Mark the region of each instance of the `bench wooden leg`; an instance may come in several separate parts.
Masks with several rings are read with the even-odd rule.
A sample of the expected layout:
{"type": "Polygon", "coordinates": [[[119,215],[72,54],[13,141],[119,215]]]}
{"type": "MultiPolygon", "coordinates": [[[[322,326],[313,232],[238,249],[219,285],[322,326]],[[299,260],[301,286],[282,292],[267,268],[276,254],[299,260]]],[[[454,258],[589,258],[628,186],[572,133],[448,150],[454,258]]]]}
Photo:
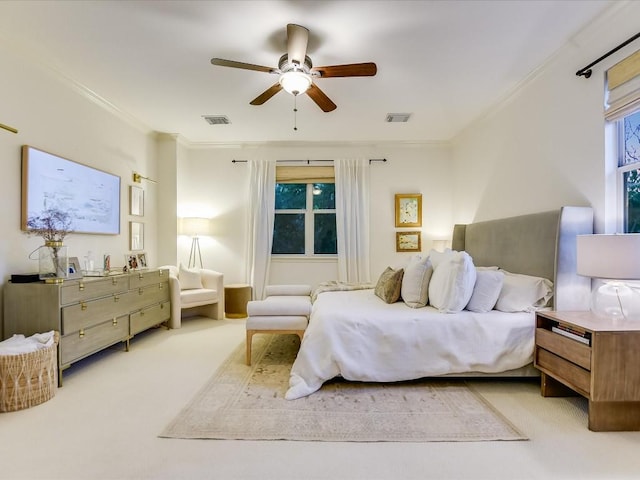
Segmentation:
{"type": "Polygon", "coordinates": [[[246,335],[246,363],[249,367],[251,364],[251,352],[252,338],[254,331],[251,330],[247,330],[246,335]]]}

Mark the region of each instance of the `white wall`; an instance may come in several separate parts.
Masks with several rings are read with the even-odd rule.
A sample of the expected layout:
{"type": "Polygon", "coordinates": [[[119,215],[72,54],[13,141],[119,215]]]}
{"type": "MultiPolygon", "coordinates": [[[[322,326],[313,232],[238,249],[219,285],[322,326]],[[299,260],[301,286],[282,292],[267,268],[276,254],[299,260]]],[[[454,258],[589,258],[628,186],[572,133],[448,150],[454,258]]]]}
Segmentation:
{"type": "Polygon", "coordinates": [[[605,138],[603,114],[604,94],[604,73],[608,67],[638,49],[639,44],[632,44],[593,68],[593,76],[589,79],[575,76],[575,72],[636,33],[640,14],[640,2],[631,2],[605,16],[577,35],[571,43],[562,48],[550,62],[532,76],[509,98],[496,107],[490,114],[480,119],[455,139],[453,150],[456,180],[455,195],[455,219],[461,222],[475,221],[554,209],[564,205],[590,205],[594,207],[597,231],[602,231],[616,221],[615,193],[611,186],[611,166],[605,163],[605,138]]]}
{"type": "MultiPolygon", "coordinates": [[[[249,158],[297,159],[330,159],[343,157],[388,158],[387,163],[373,162],[371,166],[371,249],[372,281],[376,279],[387,265],[402,263],[411,254],[395,252],[394,193],[423,193],[423,251],[429,251],[433,239],[449,238],[452,227],[452,188],[449,147],[445,145],[405,145],[396,144],[380,146],[332,145],[290,146],[261,146],[240,148],[204,147],[191,148],[188,153],[188,159],[178,165],[178,216],[213,216],[216,234],[209,238],[200,238],[204,266],[225,272],[225,283],[247,282],[245,258],[248,185],[248,169],[246,163],[232,163],[233,159],[245,160],[249,158]]],[[[337,279],[336,261],[328,260],[303,261],[299,259],[285,259],[272,262],[270,283],[308,283],[315,285],[321,281],[337,279]]],[[[178,261],[187,264],[191,238],[181,236],[178,240],[178,261]]]]}
{"type": "MultiPolygon", "coordinates": [[[[0,190],[3,202],[0,223],[2,238],[0,245],[0,277],[2,284],[14,273],[38,272],[37,260],[29,260],[29,254],[44,243],[40,237],[27,237],[20,229],[21,195],[21,145],[28,144],[45,151],[121,176],[121,235],[100,235],[70,234],[65,240],[70,255],[81,258],[91,250],[97,261],[105,252],[112,255],[112,265],[124,266],[124,256],[129,247],[129,221],[135,218],[128,215],[128,186],[132,184],[132,172],[136,171],[152,177],[155,173],[155,142],[148,132],[124,121],[95,102],[90,100],[50,71],[40,68],[23,54],[10,50],[10,45],[0,45],[0,63],[2,67],[0,95],[0,122],[17,128],[18,135],[0,129],[0,158],[2,162],[2,174],[0,178],[0,190]]],[[[145,248],[153,266],[157,247],[155,230],[156,220],[156,191],[144,185],[146,191],[145,232],[145,248]]]]}

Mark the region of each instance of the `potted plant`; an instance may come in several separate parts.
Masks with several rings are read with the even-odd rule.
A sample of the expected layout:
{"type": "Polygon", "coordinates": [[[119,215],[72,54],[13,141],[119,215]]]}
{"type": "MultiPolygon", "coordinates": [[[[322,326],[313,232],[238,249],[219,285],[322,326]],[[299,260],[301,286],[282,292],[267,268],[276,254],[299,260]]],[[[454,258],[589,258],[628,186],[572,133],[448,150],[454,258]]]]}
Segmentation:
{"type": "Polygon", "coordinates": [[[39,255],[39,273],[40,279],[50,283],[55,283],[62,282],[68,275],[68,264],[67,247],[62,243],[67,234],[71,232],[72,219],[68,213],[57,208],[50,208],[42,211],[37,215],[28,217],[26,234],[42,236],[45,244],[38,249],[39,255]]]}

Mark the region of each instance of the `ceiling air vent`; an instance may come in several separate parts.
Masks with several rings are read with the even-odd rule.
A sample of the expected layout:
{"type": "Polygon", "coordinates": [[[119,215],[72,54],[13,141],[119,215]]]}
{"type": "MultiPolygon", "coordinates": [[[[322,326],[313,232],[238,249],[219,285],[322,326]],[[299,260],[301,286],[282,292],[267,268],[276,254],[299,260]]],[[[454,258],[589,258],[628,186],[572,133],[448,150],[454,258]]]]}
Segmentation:
{"type": "Polygon", "coordinates": [[[386,115],[386,122],[390,123],[403,122],[403,123],[408,121],[411,115],[412,114],[406,113],[391,113],[386,115]]]}
{"type": "Polygon", "coordinates": [[[203,117],[209,124],[214,125],[223,125],[230,124],[229,118],[223,115],[204,115],[203,117]]]}

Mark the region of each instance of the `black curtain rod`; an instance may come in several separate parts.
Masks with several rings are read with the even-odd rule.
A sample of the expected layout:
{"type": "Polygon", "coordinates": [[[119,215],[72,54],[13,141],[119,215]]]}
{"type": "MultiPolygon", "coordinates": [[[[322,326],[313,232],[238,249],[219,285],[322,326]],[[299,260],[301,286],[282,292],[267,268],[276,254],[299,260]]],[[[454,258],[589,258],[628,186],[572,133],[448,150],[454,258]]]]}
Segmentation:
{"type": "MultiPolygon", "coordinates": [[[[332,162],[335,160],[324,159],[312,160],[306,159],[308,160],[276,160],[277,163],[300,162],[306,162],[308,165],[312,162],[332,162]]],[[[387,162],[387,158],[383,158],[379,159],[369,159],[369,163],[376,162],[387,162]]],[[[247,163],[247,160],[238,160],[234,159],[230,162],[235,163],[247,163]]]]}
{"type": "Polygon", "coordinates": [[[635,35],[619,45],[588,65],[584,67],[576,72],[576,76],[583,76],[586,78],[590,78],[592,72],[591,68],[598,63],[611,55],[627,45],[640,37],[640,33],[635,34],[635,35]]]}

